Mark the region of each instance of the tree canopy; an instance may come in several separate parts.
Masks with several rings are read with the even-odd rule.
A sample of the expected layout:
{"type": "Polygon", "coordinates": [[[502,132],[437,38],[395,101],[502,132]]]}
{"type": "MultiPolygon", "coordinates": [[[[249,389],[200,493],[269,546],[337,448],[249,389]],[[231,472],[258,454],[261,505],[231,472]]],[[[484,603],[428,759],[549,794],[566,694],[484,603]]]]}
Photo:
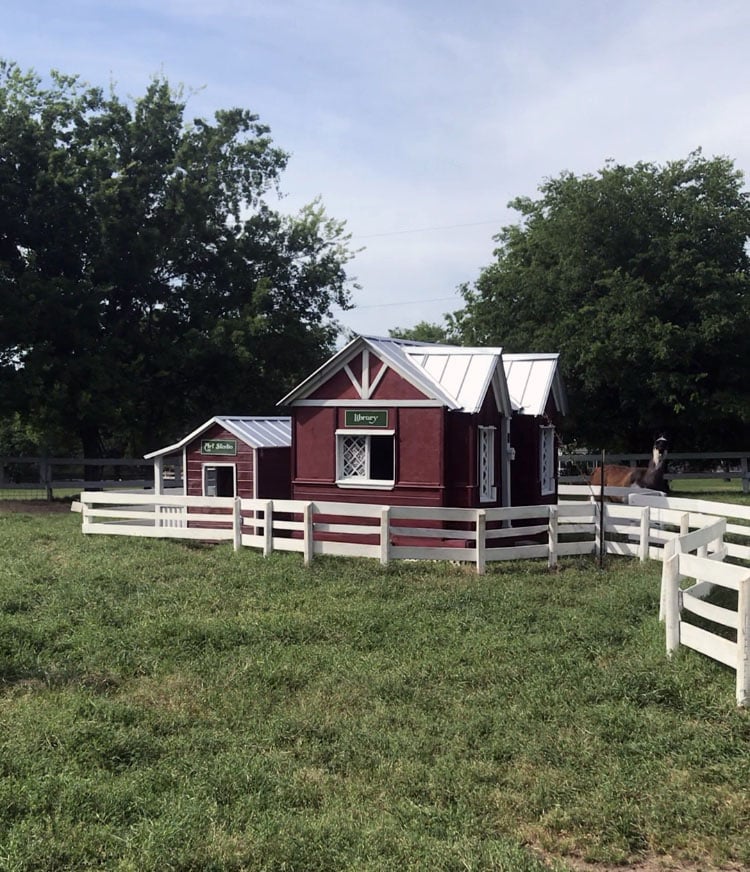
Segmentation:
{"type": "Polygon", "coordinates": [[[450,342],[448,334],[447,326],[429,322],[423,320],[419,322],[411,328],[405,328],[397,327],[389,330],[389,337],[421,342],[440,343],[450,342]]]}
{"type": "Polygon", "coordinates": [[[659,165],[640,163],[630,167],[609,162],[598,174],[579,177],[567,172],[542,184],[538,199],[521,197],[509,204],[521,214],[521,221],[500,231],[494,262],[483,270],[475,284],[461,288],[466,306],[449,318],[452,335],[467,344],[497,343],[510,351],[559,351],[572,410],[563,435],[597,448],[648,449],[657,430],[668,430],[672,446],[684,450],[746,448],[750,416],[750,275],[747,245],[750,234],[750,205],[741,174],[727,158],[706,159],[699,150],[686,159],[659,165]]]}
{"type": "Polygon", "coordinates": [[[102,450],[139,452],[156,448],[213,414],[263,413],[331,353],[338,330],[332,310],[350,307],[350,282],[345,269],[352,256],[344,224],[328,217],[318,200],[291,217],[270,208],[267,196],[277,190],[289,156],[273,144],[268,127],[247,109],[217,110],[213,119],[186,120],[187,99],[163,77],[153,80],[142,97],[129,101],[53,71],[48,81],[0,60],[0,413],[21,415],[50,446],[75,437],[90,457],[102,450]]]}

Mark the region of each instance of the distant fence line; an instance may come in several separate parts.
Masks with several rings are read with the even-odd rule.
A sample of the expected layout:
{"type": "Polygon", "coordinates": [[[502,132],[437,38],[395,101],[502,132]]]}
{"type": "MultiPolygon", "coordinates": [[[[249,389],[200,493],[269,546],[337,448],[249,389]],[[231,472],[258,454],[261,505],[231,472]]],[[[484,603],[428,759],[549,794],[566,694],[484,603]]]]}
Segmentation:
{"type": "MultiPolygon", "coordinates": [[[[728,452],[702,452],[698,453],[676,452],[668,454],[667,480],[692,479],[713,479],[718,480],[739,479],[744,493],[750,493],[750,452],[726,451],[728,452]]],[[[561,483],[570,483],[579,481],[593,470],[601,461],[601,453],[562,453],[559,458],[561,483]]],[[[649,454],[636,454],[606,453],[606,463],[636,466],[646,464],[650,458],[649,454]]]]}
{"type": "MultiPolygon", "coordinates": [[[[139,458],[86,458],[2,456],[0,460],[0,490],[16,490],[27,496],[35,492],[47,499],[53,499],[54,491],[96,488],[112,489],[125,486],[135,488],[152,488],[154,483],[153,465],[139,458]],[[92,469],[97,471],[93,476],[87,473],[92,469]]],[[[684,453],[670,453],[667,480],[690,479],[739,480],[744,493],[750,493],[750,452],[718,452],[684,453]]],[[[559,458],[561,484],[580,482],[601,461],[601,454],[589,453],[563,453],[559,458]]],[[[166,460],[163,484],[168,487],[182,487],[182,456],[178,455],[166,460]]],[[[606,462],[631,465],[644,465],[651,455],[639,453],[634,454],[608,453],[606,462]]]]}
{"type": "MultiPolygon", "coordinates": [[[[133,458],[93,458],[1,456],[0,461],[0,491],[16,491],[28,497],[36,493],[49,500],[54,498],[54,491],[94,488],[152,488],[154,483],[153,464],[143,459],[133,458]]],[[[167,483],[174,486],[182,486],[181,457],[175,457],[174,462],[165,464],[167,483]]]]}

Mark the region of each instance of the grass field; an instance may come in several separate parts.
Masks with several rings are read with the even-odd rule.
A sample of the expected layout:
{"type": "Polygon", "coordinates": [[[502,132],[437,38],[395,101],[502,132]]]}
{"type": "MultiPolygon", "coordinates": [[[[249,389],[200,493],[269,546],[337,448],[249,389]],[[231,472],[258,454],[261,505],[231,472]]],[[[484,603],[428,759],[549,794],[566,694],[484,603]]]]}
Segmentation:
{"type": "Polygon", "coordinates": [[[660,565],[613,558],[601,572],[592,559],[568,561],[553,575],[539,562],[493,566],[483,578],[451,565],[406,562],[383,569],[375,561],[317,559],[305,570],[298,554],[276,554],[266,560],[249,549],[81,535],[79,515],[0,513],[0,870],[234,870],[504,870],[522,872],[569,868],[578,858],[609,864],[670,858],[687,866],[750,865],[750,717],[734,706],[734,672],[689,651],[667,661],[657,613],[660,565]]]}

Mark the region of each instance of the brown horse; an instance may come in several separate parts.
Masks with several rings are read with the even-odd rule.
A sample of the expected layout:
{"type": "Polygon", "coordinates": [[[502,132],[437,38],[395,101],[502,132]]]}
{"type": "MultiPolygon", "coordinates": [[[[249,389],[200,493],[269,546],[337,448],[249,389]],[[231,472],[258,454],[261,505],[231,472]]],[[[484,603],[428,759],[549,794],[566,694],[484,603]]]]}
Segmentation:
{"type": "MultiPolygon", "coordinates": [[[[615,487],[631,487],[657,490],[668,493],[668,485],[665,478],[667,449],[667,438],[662,435],[656,439],[653,447],[652,456],[647,467],[636,467],[604,464],[604,485],[615,487]]],[[[602,467],[597,467],[589,478],[589,484],[601,486],[602,481],[602,467]]]]}

